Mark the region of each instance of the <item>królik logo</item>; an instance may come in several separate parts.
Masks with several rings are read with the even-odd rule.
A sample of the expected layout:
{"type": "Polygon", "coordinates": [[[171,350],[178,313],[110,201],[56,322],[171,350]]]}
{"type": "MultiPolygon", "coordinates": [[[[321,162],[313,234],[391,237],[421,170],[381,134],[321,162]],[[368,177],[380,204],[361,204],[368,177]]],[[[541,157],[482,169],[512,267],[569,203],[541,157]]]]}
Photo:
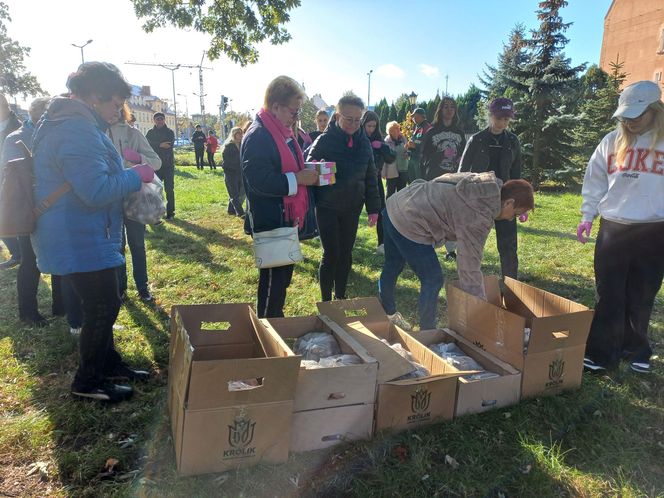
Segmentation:
{"type": "Polygon", "coordinates": [[[243,448],[247,446],[252,442],[256,423],[242,415],[234,419],[234,425],[229,425],[228,442],[232,448],[243,448]]]}
{"type": "Polygon", "coordinates": [[[431,392],[425,389],[419,388],[411,397],[411,411],[414,413],[422,413],[426,411],[429,407],[431,392]]]}
{"type": "Polygon", "coordinates": [[[549,366],[549,379],[552,381],[561,381],[564,374],[564,368],[565,362],[561,359],[556,359],[551,362],[549,366]]]}

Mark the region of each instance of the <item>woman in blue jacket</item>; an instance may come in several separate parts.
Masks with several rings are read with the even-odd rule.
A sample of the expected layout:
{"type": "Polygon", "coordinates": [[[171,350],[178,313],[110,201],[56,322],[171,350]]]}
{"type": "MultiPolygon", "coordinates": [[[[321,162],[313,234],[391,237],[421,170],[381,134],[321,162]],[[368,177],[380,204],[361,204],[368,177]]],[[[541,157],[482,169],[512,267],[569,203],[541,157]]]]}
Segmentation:
{"type": "Polygon", "coordinates": [[[376,225],[381,204],[377,184],[377,178],[371,143],[360,126],[364,105],[361,99],[353,95],[346,95],[339,100],[335,114],[326,129],[316,140],[309,150],[309,161],[323,160],[336,162],[336,183],[332,185],[315,187],[316,215],[323,253],[319,269],[320,287],[323,301],[331,301],[333,287],[336,299],[345,299],[348,278],[352,265],[352,252],[356,237],[360,214],[365,204],[370,228],[376,225]]]}
{"type": "Polygon", "coordinates": [[[35,133],[33,148],[35,177],[35,196],[38,203],[67,182],[72,188],[57,200],[39,219],[32,240],[41,273],[67,276],[82,303],[83,325],[80,337],[80,360],[71,389],[75,397],[114,402],[124,400],[132,394],[131,387],[112,383],[109,379],[145,380],[149,373],[128,368],[113,346],[113,326],[121,306],[116,268],[124,263],[120,250],[124,196],[140,189],[141,182],[151,182],[155,171],[148,165],[141,164],[125,170],[121,158],[105,133],[109,123],[115,119],[130,93],[130,87],[116,67],[108,63],[91,62],[83,64],[67,80],[70,96],[54,98],[35,133]]]}

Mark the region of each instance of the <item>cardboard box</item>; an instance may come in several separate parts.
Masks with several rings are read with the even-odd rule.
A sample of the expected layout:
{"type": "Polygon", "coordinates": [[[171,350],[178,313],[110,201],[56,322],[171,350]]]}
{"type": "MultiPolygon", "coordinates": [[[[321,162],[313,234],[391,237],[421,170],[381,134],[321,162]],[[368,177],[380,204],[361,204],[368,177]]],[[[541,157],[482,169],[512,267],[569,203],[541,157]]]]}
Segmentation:
{"type": "Polygon", "coordinates": [[[373,416],[376,394],[376,380],[378,364],[359,343],[346,332],[337,326],[330,327],[327,317],[307,316],[303,317],[261,319],[259,325],[266,328],[284,339],[295,339],[311,332],[327,332],[334,336],[339,344],[343,354],[354,354],[360,357],[364,363],[337,367],[310,369],[300,368],[294,403],[293,426],[291,441],[291,451],[296,452],[324,449],[343,442],[361,439],[370,439],[373,433],[373,416]]]}
{"type": "Polygon", "coordinates": [[[293,413],[293,427],[291,439],[291,452],[302,452],[314,450],[325,449],[343,442],[372,439],[373,429],[374,403],[370,404],[360,404],[322,409],[302,411],[293,413]]]}
{"type": "Polygon", "coordinates": [[[315,161],[311,162],[305,162],[305,168],[316,171],[321,175],[329,174],[333,174],[337,172],[336,162],[330,161],[315,161]]]}
{"type": "Polygon", "coordinates": [[[500,377],[476,380],[469,380],[462,377],[458,378],[457,394],[455,408],[455,417],[470,414],[483,412],[491,409],[514,405],[520,401],[521,381],[521,373],[513,367],[475,346],[451,329],[421,331],[413,335],[417,340],[428,347],[434,344],[443,343],[455,343],[465,354],[473,359],[486,370],[500,375],[500,377]]]}
{"type": "Polygon", "coordinates": [[[453,418],[456,398],[457,378],[462,373],[444,361],[412,336],[389,322],[382,307],[376,298],[361,298],[352,300],[318,303],[319,310],[337,322],[343,324],[344,329],[367,348],[379,361],[379,380],[377,400],[375,430],[396,429],[407,429],[430,424],[442,420],[449,420],[453,418]],[[393,380],[413,370],[412,365],[379,339],[385,339],[391,344],[398,343],[411,353],[416,361],[428,369],[431,375],[427,377],[402,380],[393,380]],[[403,372],[402,361],[406,362],[408,372],[403,372]],[[397,376],[393,373],[397,371],[401,371],[397,376]]]}
{"type": "Polygon", "coordinates": [[[498,278],[485,276],[487,302],[461,290],[457,281],[449,282],[447,286],[448,316],[449,327],[477,346],[522,371],[521,397],[554,394],[577,387],[581,384],[585,346],[593,314],[592,310],[580,304],[510,278],[505,278],[504,295],[501,295],[498,278]],[[524,352],[524,330],[527,326],[531,331],[528,347],[524,352]]]}
{"type": "Polygon", "coordinates": [[[222,471],[254,465],[259,462],[278,463],[287,461],[291,433],[293,401],[299,368],[299,358],[291,355],[279,337],[265,330],[254,330],[254,321],[258,320],[248,304],[211,304],[203,305],[173,306],[171,317],[171,339],[168,402],[178,471],[182,476],[222,471]],[[229,382],[258,379],[258,386],[248,390],[232,391],[229,382]]]}
{"type": "Polygon", "coordinates": [[[298,338],[310,332],[326,332],[332,334],[340,345],[343,354],[354,354],[360,357],[364,363],[339,367],[308,369],[300,367],[294,401],[294,412],[359,404],[374,404],[378,366],[376,360],[369,355],[365,348],[346,332],[338,328],[332,328],[324,321],[324,317],[306,316],[303,317],[261,319],[258,325],[283,338],[298,338]]]}

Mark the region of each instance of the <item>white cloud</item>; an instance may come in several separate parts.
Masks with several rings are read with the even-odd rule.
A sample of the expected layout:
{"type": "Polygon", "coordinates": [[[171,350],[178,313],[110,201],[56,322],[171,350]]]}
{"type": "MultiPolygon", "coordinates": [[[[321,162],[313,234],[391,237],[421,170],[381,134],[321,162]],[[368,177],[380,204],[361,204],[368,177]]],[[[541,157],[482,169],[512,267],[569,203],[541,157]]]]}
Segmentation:
{"type": "Polygon", "coordinates": [[[393,64],[386,64],[378,67],[375,71],[376,74],[385,78],[392,79],[401,79],[405,77],[405,72],[399,67],[393,64]]]}
{"type": "Polygon", "coordinates": [[[420,64],[419,67],[421,73],[426,76],[432,78],[438,77],[439,75],[439,68],[435,66],[433,66],[426,64],[420,64]]]}

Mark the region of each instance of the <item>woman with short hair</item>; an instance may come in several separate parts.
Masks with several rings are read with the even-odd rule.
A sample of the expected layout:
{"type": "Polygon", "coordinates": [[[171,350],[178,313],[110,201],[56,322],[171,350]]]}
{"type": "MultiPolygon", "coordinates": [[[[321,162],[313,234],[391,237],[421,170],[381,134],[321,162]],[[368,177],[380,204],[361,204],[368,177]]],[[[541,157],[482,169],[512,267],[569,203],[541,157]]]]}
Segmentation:
{"type": "Polygon", "coordinates": [[[125,262],[120,251],[123,213],[122,199],[128,194],[139,190],[142,182],[149,183],[154,177],[154,168],[144,163],[125,169],[121,158],[106,133],[109,124],[115,120],[131,92],[130,87],[118,69],[110,63],[89,62],[80,65],[77,71],[69,76],[67,83],[71,95],[53,99],[35,132],[33,149],[36,203],[41,202],[67,182],[72,188],[58,198],[38,220],[32,239],[39,269],[43,273],[67,276],[82,303],[83,313],[83,327],[80,335],[79,366],[70,389],[75,397],[112,402],[120,401],[132,395],[131,387],[112,383],[113,379],[145,380],[150,376],[148,372],[129,368],[114,348],[113,327],[121,305],[118,287],[117,268],[125,262]]]}
{"type": "Polygon", "coordinates": [[[582,218],[577,229],[577,239],[584,244],[591,231],[594,219],[599,216],[600,220],[594,255],[594,267],[596,286],[596,305],[586,347],[584,366],[591,371],[603,371],[616,368],[622,358],[627,360],[633,372],[650,374],[652,349],[648,339],[648,327],[655,299],[664,278],[664,107],[659,86],[651,81],[640,81],[626,87],[620,95],[618,107],[613,116],[619,121],[617,129],[604,137],[589,160],[582,188],[582,218]]]}
{"type": "Polygon", "coordinates": [[[319,269],[319,276],[322,301],[331,301],[333,288],[335,299],[345,299],[348,278],[352,265],[352,252],[356,237],[359,219],[363,206],[367,208],[369,227],[376,226],[380,205],[380,200],[371,144],[361,125],[364,104],[360,98],[354,95],[346,95],[339,100],[335,113],[324,132],[319,136],[309,150],[308,161],[332,161],[336,163],[336,181],[333,185],[321,186],[315,188],[316,215],[323,253],[319,269]]]}
{"type": "MultiPolygon", "coordinates": [[[[247,215],[245,219],[245,231],[249,234],[272,230],[277,228],[298,226],[303,228],[309,205],[309,194],[307,186],[316,184],[319,175],[314,171],[305,169],[303,155],[292,127],[297,122],[305,95],[299,84],[289,76],[278,76],[266,88],[263,108],[257,113],[256,118],[249,128],[241,144],[241,159],[243,178],[247,199],[247,215]]],[[[287,289],[291,282],[294,264],[259,270],[259,280],[257,302],[257,313],[260,318],[283,317],[287,289]]]]}
{"type": "Polygon", "coordinates": [[[458,173],[442,175],[431,181],[417,181],[387,199],[387,206],[383,213],[385,236],[385,260],[379,283],[380,299],[390,320],[407,331],[412,327],[397,310],[395,295],[396,282],[407,262],[420,280],[420,291],[418,307],[420,330],[433,329],[437,327],[437,307],[438,295],[443,283],[443,274],[434,248],[450,240],[457,242],[459,248],[458,271],[461,289],[473,295],[486,299],[481,266],[486,239],[495,220],[509,220],[526,213],[534,207],[533,188],[526,180],[513,180],[504,183],[491,172],[479,173],[458,173]]]}
{"type": "Polygon", "coordinates": [[[385,142],[390,148],[395,156],[395,161],[396,175],[392,177],[385,175],[387,186],[387,199],[396,192],[406,187],[408,183],[408,152],[406,148],[406,141],[401,132],[400,126],[397,121],[392,121],[386,124],[386,135],[385,142]]]}

